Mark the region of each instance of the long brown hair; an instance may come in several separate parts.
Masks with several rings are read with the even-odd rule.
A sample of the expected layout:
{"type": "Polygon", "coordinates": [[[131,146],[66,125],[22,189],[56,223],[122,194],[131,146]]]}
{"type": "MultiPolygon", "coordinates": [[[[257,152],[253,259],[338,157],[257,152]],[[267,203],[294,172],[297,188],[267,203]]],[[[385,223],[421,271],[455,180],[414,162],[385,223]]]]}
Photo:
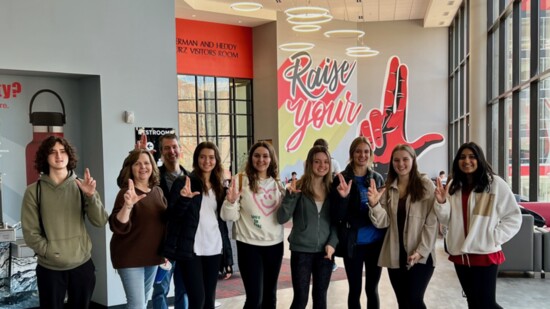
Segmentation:
{"type": "Polygon", "coordinates": [[[277,182],[279,179],[278,160],[273,147],[270,143],[263,141],[259,141],[250,148],[248,157],[247,162],[245,168],[245,172],[249,182],[249,187],[252,192],[257,193],[258,189],[257,181],[259,180],[258,174],[253,165],[253,155],[256,149],[260,147],[263,147],[267,149],[270,157],[270,164],[267,170],[267,177],[273,177],[277,182]]]}
{"type": "Polygon", "coordinates": [[[426,190],[424,186],[422,181],[422,177],[418,170],[417,163],[417,159],[416,154],[414,150],[411,146],[404,144],[399,144],[392,150],[386,183],[386,192],[389,192],[391,185],[398,177],[398,175],[393,166],[393,162],[394,156],[397,151],[405,151],[410,155],[412,159],[412,163],[411,170],[409,174],[409,178],[407,186],[407,193],[410,197],[411,202],[415,202],[421,200],[424,196],[426,194],[426,190]]]}
{"type": "Polygon", "coordinates": [[[373,148],[371,144],[367,138],[363,136],[359,136],[354,139],[351,144],[349,150],[349,163],[353,170],[355,169],[354,163],[353,160],[353,156],[355,151],[359,146],[361,144],[366,144],[369,146],[369,150],[370,154],[369,159],[367,166],[370,171],[374,158],[373,148]]]}
{"type": "Polygon", "coordinates": [[[210,174],[210,178],[209,180],[216,197],[216,201],[221,201],[223,197],[224,190],[222,181],[223,179],[223,168],[221,164],[221,157],[219,151],[217,147],[214,143],[207,141],[202,142],[195,148],[193,156],[193,170],[194,174],[202,180],[202,190],[204,194],[208,193],[208,189],[206,183],[206,179],[204,179],[203,171],[200,169],[198,161],[199,160],[200,152],[204,149],[210,149],[214,151],[216,163],[214,168],[210,174]]]}
{"type": "Polygon", "coordinates": [[[331,156],[327,148],[322,146],[313,146],[309,151],[305,163],[305,167],[303,176],[297,181],[297,188],[301,190],[302,194],[314,200],[315,192],[313,185],[313,180],[315,176],[313,172],[313,166],[314,156],[318,153],[324,153],[327,157],[329,164],[329,168],[327,174],[323,178],[323,188],[327,194],[328,193],[332,182],[332,176],[331,172],[332,168],[331,156]]]}

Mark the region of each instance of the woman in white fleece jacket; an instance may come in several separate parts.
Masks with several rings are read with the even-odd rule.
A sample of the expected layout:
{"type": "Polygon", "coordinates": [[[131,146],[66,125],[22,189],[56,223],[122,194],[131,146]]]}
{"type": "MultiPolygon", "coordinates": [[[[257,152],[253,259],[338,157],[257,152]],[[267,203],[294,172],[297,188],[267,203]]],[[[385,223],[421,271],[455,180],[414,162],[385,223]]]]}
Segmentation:
{"type": "Polygon", "coordinates": [[[503,179],[494,174],[490,165],[486,160],[482,150],[476,143],[471,142],[461,145],[453,162],[452,171],[452,178],[445,189],[438,178],[435,192],[436,198],[434,209],[440,222],[448,227],[446,238],[447,251],[450,255],[448,259],[454,263],[457,275],[467,299],[469,308],[501,308],[496,301],[496,280],[499,266],[505,258],[500,246],[511,239],[518,231],[521,225],[521,215],[520,210],[508,185],[503,179]]]}
{"type": "Polygon", "coordinates": [[[278,223],[276,214],[281,202],[284,190],[279,182],[278,163],[273,147],[268,142],[257,142],[250,149],[244,174],[239,174],[234,177],[221,210],[221,218],[226,221],[234,221],[233,229],[233,237],[237,240],[238,263],[246,295],[245,308],[276,308],[277,283],[283,256],[283,226],[278,223]]]}

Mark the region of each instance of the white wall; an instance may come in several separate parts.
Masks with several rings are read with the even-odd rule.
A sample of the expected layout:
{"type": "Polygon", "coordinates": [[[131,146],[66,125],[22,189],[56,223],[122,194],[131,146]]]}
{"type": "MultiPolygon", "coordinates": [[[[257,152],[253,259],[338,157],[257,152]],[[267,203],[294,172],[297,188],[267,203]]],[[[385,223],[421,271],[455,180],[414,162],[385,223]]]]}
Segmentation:
{"type": "MultiPolygon", "coordinates": [[[[84,94],[89,94],[89,99],[83,101],[80,111],[84,116],[80,129],[82,152],[88,152],[81,156],[81,166],[94,166],[99,191],[109,212],[118,191],[115,180],[124,157],[133,146],[134,126],[161,127],[177,127],[177,110],[174,1],[123,0],[114,1],[100,0],[93,1],[77,0],[49,0],[45,1],[0,1],[0,36],[2,40],[0,51],[0,70],[22,70],[31,75],[35,72],[44,72],[44,76],[54,72],[100,76],[95,78],[80,80],[79,90],[84,94]],[[129,109],[135,112],[136,122],[132,125],[122,123],[122,112],[129,109]],[[100,95],[94,95],[99,87],[100,95]]],[[[92,232],[94,243],[94,259],[98,272],[97,283],[93,300],[99,304],[111,306],[125,302],[120,280],[112,268],[109,255],[110,230],[106,229],[92,232]]]]}

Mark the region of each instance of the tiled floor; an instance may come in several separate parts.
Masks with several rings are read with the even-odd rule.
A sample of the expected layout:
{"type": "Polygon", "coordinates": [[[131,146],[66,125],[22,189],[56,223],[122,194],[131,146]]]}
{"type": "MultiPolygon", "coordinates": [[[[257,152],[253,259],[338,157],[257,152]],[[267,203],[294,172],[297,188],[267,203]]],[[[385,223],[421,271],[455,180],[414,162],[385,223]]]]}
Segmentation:
{"type": "MultiPolygon", "coordinates": [[[[499,277],[497,283],[497,300],[502,307],[515,309],[550,308],[550,279],[499,277]]],[[[467,304],[461,293],[461,289],[452,263],[447,260],[447,256],[442,247],[442,241],[440,238],[437,243],[437,262],[435,272],[426,293],[425,301],[428,308],[443,308],[447,309],[460,308],[467,308],[467,304]]],[[[346,280],[332,281],[328,291],[328,309],[347,308],[347,298],[348,288],[346,280]]],[[[388,277],[385,269],[379,287],[379,293],[381,301],[381,308],[398,308],[388,277]]],[[[278,303],[277,308],[289,308],[293,297],[292,287],[278,290],[278,303]]],[[[228,298],[218,299],[222,304],[221,309],[230,308],[242,308],[245,300],[245,295],[228,298]]],[[[363,293],[361,306],[366,307],[366,298],[363,293]]],[[[337,259],[338,264],[343,267],[342,259],[337,259]]],[[[285,257],[289,257],[289,251],[285,248],[285,257]]],[[[311,299],[308,308],[312,308],[311,299]]]]}

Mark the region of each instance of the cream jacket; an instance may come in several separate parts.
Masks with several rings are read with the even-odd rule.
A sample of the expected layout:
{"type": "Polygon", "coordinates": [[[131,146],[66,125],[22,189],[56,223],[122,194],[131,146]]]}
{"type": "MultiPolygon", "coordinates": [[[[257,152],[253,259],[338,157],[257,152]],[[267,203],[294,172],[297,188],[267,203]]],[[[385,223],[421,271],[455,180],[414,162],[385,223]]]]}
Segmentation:
{"type": "Polygon", "coordinates": [[[519,231],[522,220],[520,209],[507,183],[501,178],[495,175],[488,191],[477,193],[472,191],[468,199],[468,231],[468,237],[464,236],[462,202],[462,190],[457,190],[453,195],[447,196],[445,203],[441,204],[434,202],[434,210],[440,222],[448,227],[446,239],[447,249],[450,255],[459,255],[471,253],[476,254],[486,254],[501,251],[501,245],[509,240],[519,231]]]}
{"type": "MultiPolygon", "coordinates": [[[[406,252],[408,256],[418,252],[422,257],[418,262],[425,264],[430,254],[432,255],[433,263],[435,265],[436,256],[435,251],[435,241],[437,236],[438,224],[436,216],[433,210],[434,200],[434,191],[435,187],[432,181],[425,176],[421,180],[426,191],[426,193],[422,200],[414,202],[410,202],[410,195],[406,199],[406,215],[403,239],[406,252]]],[[[379,258],[378,265],[382,267],[395,268],[399,268],[399,239],[397,219],[397,215],[399,196],[397,180],[392,183],[390,188],[381,198],[378,204],[373,207],[369,207],[369,215],[374,225],[378,228],[383,228],[388,227],[379,258]]]]}

